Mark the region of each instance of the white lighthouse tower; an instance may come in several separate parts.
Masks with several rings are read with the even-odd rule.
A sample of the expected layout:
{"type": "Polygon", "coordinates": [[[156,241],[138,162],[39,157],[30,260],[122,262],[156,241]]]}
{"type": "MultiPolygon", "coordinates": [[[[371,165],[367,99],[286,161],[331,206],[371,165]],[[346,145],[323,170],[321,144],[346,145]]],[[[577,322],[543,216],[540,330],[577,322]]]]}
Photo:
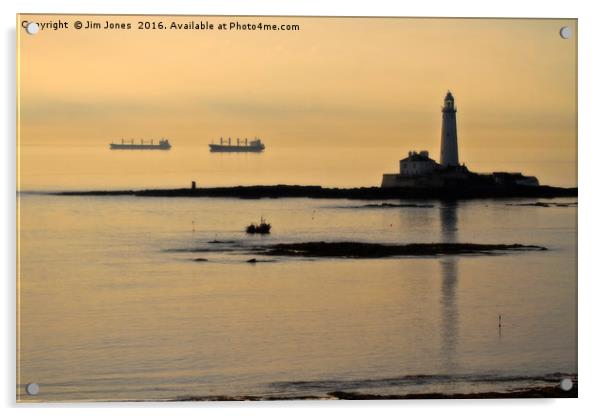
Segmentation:
{"type": "Polygon", "coordinates": [[[444,167],[455,166],[459,165],[457,136],[456,117],[456,108],[454,104],[454,98],[451,92],[448,91],[444,99],[444,105],[442,108],[442,124],[441,137],[440,160],[440,164],[444,167]]]}

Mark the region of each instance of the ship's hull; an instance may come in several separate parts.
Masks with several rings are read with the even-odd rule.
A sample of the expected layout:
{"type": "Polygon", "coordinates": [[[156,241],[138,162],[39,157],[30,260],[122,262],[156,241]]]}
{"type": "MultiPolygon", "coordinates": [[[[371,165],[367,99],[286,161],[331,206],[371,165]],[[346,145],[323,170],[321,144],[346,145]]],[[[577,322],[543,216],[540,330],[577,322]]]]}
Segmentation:
{"type": "Polygon", "coordinates": [[[248,146],[226,145],[210,144],[209,147],[211,152],[261,152],[266,148],[263,146],[248,146]]]}
{"type": "Polygon", "coordinates": [[[170,150],[172,145],[164,145],[142,144],[110,144],[110,149],[113,150],[170,150]]]}

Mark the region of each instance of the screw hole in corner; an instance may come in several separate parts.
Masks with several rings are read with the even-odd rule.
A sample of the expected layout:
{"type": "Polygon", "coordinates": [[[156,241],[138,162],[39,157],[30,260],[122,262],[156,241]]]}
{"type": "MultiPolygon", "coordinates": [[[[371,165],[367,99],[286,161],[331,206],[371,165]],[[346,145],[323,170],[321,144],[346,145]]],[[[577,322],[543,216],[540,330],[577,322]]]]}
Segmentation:
{"type": "Polygon", "coordinates": [[[31,35],[34,35],[38,33],[40,28],[38,24],[34,22],[29,22],[25,27],[27,33],[31,35]]]}
{"type": "Polygon", "coordinates": [[[571,38],[572,34],[572,32],[571,28],[567,26],[563,26],[562,28],[561,26],[559,33],[561,38],[563,39],[567,39],[571,38]]]}
{"type": "Polygon", "coordinates": [[[573,387],[573,383],[571,379],[569,378],[565,378],[561,380],[560,384],[560,388],[564,391],[570,391],[573,387]]]}
{"type": "Polygon", "coordinates": [[[39,392],[39,385],[36,383],[30,383],[26,385],[26,391],[28,395],[34,396],[38,394],[39,392]]]}

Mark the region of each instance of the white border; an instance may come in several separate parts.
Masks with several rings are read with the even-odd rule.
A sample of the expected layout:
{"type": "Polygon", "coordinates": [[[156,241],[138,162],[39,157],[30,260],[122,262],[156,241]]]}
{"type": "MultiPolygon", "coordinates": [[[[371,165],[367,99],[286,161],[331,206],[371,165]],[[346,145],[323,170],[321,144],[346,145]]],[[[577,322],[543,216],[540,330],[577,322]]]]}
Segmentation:
{"type": "Polygon", "coordinates": [[[2,372],[0,376],[2,405],[8,408],[7,414],[38,414],[43,411],[53,414],[100,414],[109,410],[117,415],[135,412],[150,414],[164,414],[169,406],[184,414],[213,413],[279,414],[284,411],[293,414],[344,412],[350,414],[363,414],[368,411],[389,414],[420,411],[429,414],[471,414],[506,415],[511,412],[557,415],[594,413],[600,406],[597,400],[602,370],[600,357],[602,346],[600,333],[602,274],[596,261],[600,231],[599,196],[599,172],[596,157],[602,154],[601,144],[602,138],[598,111],[602,98],[601,81],[602,67],[600,55],[602,16],[596,9],[596,2],[576,0],[535,2],[520,0],[507,0],[496,2],[461,0],[426,0],[396,3],[379,0],[302,1],[270,0],[203,1],[183,0],[89,0],[85,1],[63,0],[5,0],[0,2],[3,34],[1,67],[4,96],[0,103],[4,132],[2,144],[2,193],[1,216],[4,233],[0,254],[4,268],[2,299],[2,372]],[[415,16],[470,17],[550,17],[579,19],[579,259],[579,400],[501,400],[362,402],[189,403],[169,405],[139,404],[107,404],[24,406],[15,404],[15,127],[15,16],[17,12],[29,13],[101,13],[282,15],[415,16]]]}

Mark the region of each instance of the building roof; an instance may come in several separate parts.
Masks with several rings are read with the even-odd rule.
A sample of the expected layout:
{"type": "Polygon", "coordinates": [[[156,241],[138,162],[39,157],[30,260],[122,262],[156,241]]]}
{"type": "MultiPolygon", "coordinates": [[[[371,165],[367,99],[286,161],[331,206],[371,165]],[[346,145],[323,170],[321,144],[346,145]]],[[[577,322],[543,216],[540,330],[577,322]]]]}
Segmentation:
{"type": "Polygon", "coordinates": [[[403,161],[422,162],[426,162],[431,161],[436,163],[434,160],[429,157],[429,155],[428,151],[419,151],[421,152],[414,151],[410,151],[407,158],[401,160],[403,161]]]}

